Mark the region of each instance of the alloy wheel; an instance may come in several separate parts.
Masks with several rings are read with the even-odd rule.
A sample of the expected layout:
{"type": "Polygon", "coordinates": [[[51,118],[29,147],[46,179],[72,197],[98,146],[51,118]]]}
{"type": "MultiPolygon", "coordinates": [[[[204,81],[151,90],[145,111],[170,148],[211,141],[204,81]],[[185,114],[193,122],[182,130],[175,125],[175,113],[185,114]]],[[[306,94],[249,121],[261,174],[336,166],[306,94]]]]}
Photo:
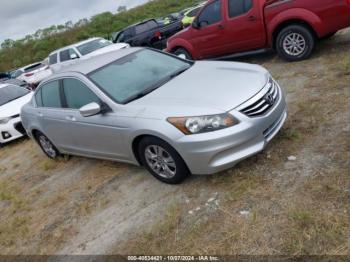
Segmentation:
{"type": "Polygon", "coordinates": [[[292,32],[285,37],[283,41],[283,48],[287,54],[294,56],[298,56],[302,54],[305,50],[307,46],[304,36],[298,33],[292,32]]]}
{"type": "Polygon", "coordinates": [[[45,136],[41,135],[40,134],[39,141],[39,142],[41,146],[44,151],[49,157],[54,158],[57,156],[56,150],[55,150],[53,145],[52,144],[45,136]]]}
{"type": "Polygon", "coordinates": [[[164,178],[173,178],[176,174],[176,164],[174,160],[170,154],[163,148],[161,146],[155,145],[151,145],[145,148],[145,158],[150,168],[158,175],[164,178]]]}

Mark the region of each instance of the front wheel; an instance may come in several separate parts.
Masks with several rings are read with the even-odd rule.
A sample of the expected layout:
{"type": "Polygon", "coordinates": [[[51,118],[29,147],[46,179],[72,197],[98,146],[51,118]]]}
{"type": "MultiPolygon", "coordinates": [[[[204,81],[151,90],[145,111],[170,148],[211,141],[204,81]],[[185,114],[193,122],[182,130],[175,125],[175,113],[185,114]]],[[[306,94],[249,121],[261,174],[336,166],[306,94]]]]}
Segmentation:
{"type": "Polygon", "coordinates": [[[185,163],[179,154],[167,143],[162,140],[152,137],[147,137],[140,141],[139,148],[139,155],[142,163],[151,174],[156,178],[161,181],[165,183],[172,184],[179,184],[185,180],[190,174],[190,172],[187,167],[185,163]]]}
{"type": "Polygon", "coordinates": [[[180,48],[176,49],[173,53],[175,55],[183,59],[192,60],[193,60],[191,55],[190,54],[186,49],[182,48],[180,48]]]}
{"type": "Polygon", "coordinates": [[[289,61],[299,61],[304,60],[310,57],[314,48],[315,44],[315,40],[313,35],[308,28],[300,25],[292,25],[283,29],[278,35],[276,41],[276,47],[278,55],[283,59],[289,61]]]}

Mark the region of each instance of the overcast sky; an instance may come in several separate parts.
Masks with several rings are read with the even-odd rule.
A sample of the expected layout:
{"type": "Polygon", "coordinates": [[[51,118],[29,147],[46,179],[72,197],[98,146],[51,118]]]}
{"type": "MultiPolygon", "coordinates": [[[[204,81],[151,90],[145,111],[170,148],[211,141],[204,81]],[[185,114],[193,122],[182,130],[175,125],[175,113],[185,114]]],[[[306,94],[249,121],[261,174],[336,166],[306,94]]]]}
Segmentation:
{"type": "Polygon", "coordinates": [[[82,18],[89,18],[96,14],[106,11],[116,12],[119,6],[125,5],[129,8],[145,3],[148,0],[0,0],[1,4],[0,13],[0,43],[6,38],[16,39],[23,38],[25,35],[34,33],[38,30],[52,25],[63,24],[68,21],[76,22],[82,18]]]}

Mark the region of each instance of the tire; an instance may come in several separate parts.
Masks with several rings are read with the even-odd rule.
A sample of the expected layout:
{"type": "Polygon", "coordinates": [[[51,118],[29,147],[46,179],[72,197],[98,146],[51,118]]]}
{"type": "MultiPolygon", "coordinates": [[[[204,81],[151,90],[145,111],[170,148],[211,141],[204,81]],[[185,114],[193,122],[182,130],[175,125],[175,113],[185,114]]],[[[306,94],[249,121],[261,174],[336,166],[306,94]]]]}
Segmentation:
{"type": "Polygon", "coordinates": [[[57,148],[54,145],[43,133],[39,132],[37,132],[35,136],[36,139],[40,147],[46,156],[52,159],[56,159],[57,158],[61,155],[57,148]]]}
{"type": "Polygon", "coordinates": [[[314,48],[315,44],[315,40],[313,34],[309,29],[304,26],[298,25],[290,25],[283,29],[278,35],[276,41],[276,49],[279,56],[283,59],[291,62],[304,60],[310,57],[314,48]]]}
{"type": "Polygon", "coordinates": [[[175,55],[181,58],[189,60],[193,60],[192,56],[190,54],[186,49],[182,48],[180,48],[176,49],[173,53],[175,55]]]}
{"type": "Polygon", "coordinates": [[[190,172],[187,166],[179,154],[169,144],[164,141],[154,137],[146,137],[141,140],[139,144],[138,151],[140,158],[142,163],[146,168],[154,177],[163,182],[169,184],[179,184],[183,182],[186,178],[190,176],[190,172]]]}

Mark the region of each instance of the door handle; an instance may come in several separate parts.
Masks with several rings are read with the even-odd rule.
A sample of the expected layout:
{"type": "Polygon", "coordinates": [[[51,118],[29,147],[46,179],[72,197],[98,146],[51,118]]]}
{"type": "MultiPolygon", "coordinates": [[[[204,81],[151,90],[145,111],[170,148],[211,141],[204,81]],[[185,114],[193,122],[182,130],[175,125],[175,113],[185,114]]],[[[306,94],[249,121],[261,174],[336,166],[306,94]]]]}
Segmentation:
{"type": "Polygon", "coordinates": [[[39,112],[38,111],[38,116],[41,117],[43,117],[43,113],[39,112]]]}
{"type": "Polygon", "coordinates": [[[223,30],[225,27],[222,25],[218,25],[218,27],[217,25],[218,29],[223,30]]]}
{"type": "Polygon", "coordinates": [[[248,21],[256,21],[257,19],[257,17],[253,15],[248,17],[248,21]]]}
{"type": "Polygon", "coordinates": [[[72,122],[76,121],[76,118],[73,116],[66,116],[66,120],[70,121],[74,121],[72,122]]]}

